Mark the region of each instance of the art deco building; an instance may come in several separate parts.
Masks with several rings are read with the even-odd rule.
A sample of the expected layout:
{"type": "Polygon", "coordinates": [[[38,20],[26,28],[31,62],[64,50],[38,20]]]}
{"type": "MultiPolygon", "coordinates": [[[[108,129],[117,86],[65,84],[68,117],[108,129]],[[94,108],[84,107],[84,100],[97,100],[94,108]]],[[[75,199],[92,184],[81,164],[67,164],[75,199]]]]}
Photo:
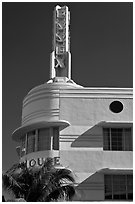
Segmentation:
{"type": "Polygon", "coordinates": [[[133,173],[132,169],[133,161],[132,162],[133,152],[132,113],[132,88],[86,88],[76,84],[71,79],[71,61],[69,33],[69,25],[70,17],[68,7],[62,7],[56,6],[54,13],[54,43],[53,51],[51,55],[51,67],[50,80],[46,83],[32,89],[26,96],[23,101],[22,116],[22,126],[15,130],[12,136],[14,140],[20,142],[20,147],[17,148],[21,161],[26,161],[28,166],[32,167],[36,165],[41,166],[44,160],[48,157],[53,157],[55,165],[71,169],[75,175],[77,195],[73,200],[86,201],[127,200],[133,200],[133,173]]]}

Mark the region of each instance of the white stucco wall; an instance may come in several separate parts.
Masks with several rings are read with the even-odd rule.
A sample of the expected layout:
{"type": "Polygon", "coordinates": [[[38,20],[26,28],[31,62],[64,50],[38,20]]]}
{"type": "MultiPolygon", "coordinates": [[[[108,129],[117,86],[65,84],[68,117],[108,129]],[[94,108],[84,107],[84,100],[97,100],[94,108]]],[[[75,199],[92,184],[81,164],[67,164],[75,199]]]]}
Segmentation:
{"type": "Polygon", "coordinates": [[[50,156],[55,157],[60,157],[60,163],[64,166],[72,170],[75,175],[78,195],[74,200],[86,201],[95,200],[104,200],[104,173],[99,171],[105,168],[124,169],[128,168],[132,169],[133,160],[132,155],[133,157],[132,151],[103,151],[103,128],[106,124],[115,127],[115,126],[120,127],[132,127],[132,89],[95,88],[84,88],[69,84],[51,84],[43,85],[36,88],[29,92],[29,93],[24,100],[23,104],[22,119],[22,133],[24,126],[37,122],[50,121],[56,121],[55,125],[59,121],[66,121],[71,125],[62,130],[60,129],[60,147],[59,151],[47,151],[37,152],[26,155],[22,158],[23,160],[27,159],[28,160],[41,158],[50,156]],[[123,111],[119,113],[113,113],[109,108],[110,103],[115,100],[121,101],[123,105],[123,111]]]}
{"type": "Polygon", "coordinates": [[[131,92],[125,94],[123,91],[119,90],[101,90],[100,91],[88,89],[86,90],[84,89],[77,92],[74,89],[74,93],[70,94],[67,89],[60,92],[60,119],[69,121],[71,125],[60,132],[60,160],[63,165],[72,169],[76,176],[76,181],[78,186],[77,189],[80,195],[79,199],[88,201],[93,200],[104,200],[104,174],[97,172],[102,169],[107,168],[123,169],[130,168],[132,169],[133,159],[132,157],[133,155],[131,151],[124,152],[122,151],[103,151],[103,133],[102,129],[105,124],[103,121],[108,121],[113,123],[109,125],[114,127],[125,127],[128,123],[128,127],[132,127],[132,96],[131,92]],[[123,105],[123,111],[119,113],[114,113],[110,110],[109,105],[116,100],[120,101],[123,105]],[[113,124],[115,122],[118,124],[113,124]]]}

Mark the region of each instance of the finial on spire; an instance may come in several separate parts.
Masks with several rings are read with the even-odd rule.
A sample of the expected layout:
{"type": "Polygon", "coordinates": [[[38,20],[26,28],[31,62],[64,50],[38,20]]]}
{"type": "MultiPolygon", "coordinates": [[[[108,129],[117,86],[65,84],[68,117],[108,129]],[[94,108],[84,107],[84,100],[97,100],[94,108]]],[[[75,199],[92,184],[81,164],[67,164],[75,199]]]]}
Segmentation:
{"type": "Polygon", "coordinates": [[[51,54],[51,69],[50,78],[59,77],[66,77],[69,79],[71,79],[71,62],[70,43],[69,31],[70,17],[70,13],[67,6],[65,6],[61,7],[57,5],[54,10],[54,14],[53,31],[53,51],[51,54]]]}

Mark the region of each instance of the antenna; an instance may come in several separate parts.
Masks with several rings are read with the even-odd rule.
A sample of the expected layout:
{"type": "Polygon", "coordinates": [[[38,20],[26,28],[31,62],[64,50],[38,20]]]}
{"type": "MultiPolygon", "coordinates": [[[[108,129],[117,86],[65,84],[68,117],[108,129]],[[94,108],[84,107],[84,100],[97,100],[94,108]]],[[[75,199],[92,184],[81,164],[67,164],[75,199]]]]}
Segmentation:
{"type": "Polygon", "coordinates": [[[65,6],[61,7],[57,5],[54,10],[53,29],[53,50],[51,54],[51,61],[50,74],[50,78],[61,77],[66,77],[69,79],[71,79],[71,62],[70,43],[69,29],[70,19],[70,13],[67,6],[65,6]]]}

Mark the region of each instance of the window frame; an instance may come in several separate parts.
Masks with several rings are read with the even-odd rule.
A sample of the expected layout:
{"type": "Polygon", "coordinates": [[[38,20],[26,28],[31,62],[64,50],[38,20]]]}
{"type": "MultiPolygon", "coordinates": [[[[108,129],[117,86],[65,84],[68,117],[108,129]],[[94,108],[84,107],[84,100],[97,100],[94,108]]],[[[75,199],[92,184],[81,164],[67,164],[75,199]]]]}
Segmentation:
{"type": "Polygon", "coordinates": [[[20,157],[24,157],[22,156],[26,155],[26,136],[23,136],[22,141],[21,139],[20,152],[20,157]]]}
{"type": "MultiPolygon", "coordinates": [[[[129,189],[128,184],[130,180],[127,179],[129,178],[127,177],[132,176],[131,180],[132,182],[132,193],[131,193],[133,196],[133,174],[128,174],[124,173],[126,174],[104,174],[104,200],[107,201],[111,202],[112,201],[131,201],[134,199],[129,199],[129,191],[128,191],[129,189]],[[124,192],[126,196],[126,199],[114,199],[114,187],[115,185],[116,187],[116,183],[114,186],[114,178],[116,176],[121,176],[125,177],[125,181],[124,179],[125,185],[125,192],[124,192]],[[111,185],[111,197],[113,198],[109,199],[106,199],[106,194],[105,189],[106,191],[105,187],[106,189],[107,184],[105,183],[105,176],[110,176],[110,178],[111,184],[108,184],[110,187],[111,185]]],[[[121,186],[123,186],[122,183],[121,186]]]]}
{"type": "Polygon", "coordinates": [[[35,129],[26,133],[23,137],[21,141],[21,144],[20,157],[22,157],[28,154],[39,151],[44,151],[55,150],[59,150],[59,128],[58,126],[54,126],[52,127],[48,127],[39,129],[35,129]],[[40,150],[39,145],[39,131],[43,129],[49,129],[49,133],[48,137],[49,135],[51,142],[50,140],[51,145],[50,143],[50,147],[51,148],[47,149],[40,150]],[[36,132],[31,136],[33,137],[34,135],[34,140],[33,151],[30,151],[29,153],[28,148],[29,145],[28,142],[29,133],[31,133],[32,132],[36,132]],[[24,154],[22,154],[22,142],[26,143],[25,144],[25,147],[24,146],[23,149],[25,148],[25,150],[24,154]],[[55,143],[56,141],[57,139],[57,144],[55,143]]]}
{"type": "Polygon", "coordinates": [[[103,150],[106,151],[133,151],[133,140],[132,127],[104,127],[102,128],[103,138],[103,150]],[[126,139],[126,130],[130,130],[130,138],[129,143],[127,146],[126,139]],[[122,138],[121,142],[119,143],[118,138],[118,133],[119,131],[117,130],[122,130],[121,134],[122,138]],[[114,143],[113,140],[115,140],[116,138],[117,146],[114,146],[113,143],[114,143]],[[116,130],[117,135],[113,135],[113,129],[114,131],[115,129],[114,134],[116,130]],[[118,142],[120,145],[121,143],[121,148],[120,150],[120,146],[118,146],[118,142]]]}
{"type": "Polygon", "coordinates": [[[27,153],[28,154],[29,154],[33,152],[35,152],[35,148],[36,134],[36,130],[31,130],[33,131],[29,131],[27,134],[27,138],[26,136],[27,142],[26,140],[27,143],[27,147],[26,145],[27,149],[26,151],[27,153]],[[29,148],[29,141],[30,143],[31,146],[29,148]]]}

